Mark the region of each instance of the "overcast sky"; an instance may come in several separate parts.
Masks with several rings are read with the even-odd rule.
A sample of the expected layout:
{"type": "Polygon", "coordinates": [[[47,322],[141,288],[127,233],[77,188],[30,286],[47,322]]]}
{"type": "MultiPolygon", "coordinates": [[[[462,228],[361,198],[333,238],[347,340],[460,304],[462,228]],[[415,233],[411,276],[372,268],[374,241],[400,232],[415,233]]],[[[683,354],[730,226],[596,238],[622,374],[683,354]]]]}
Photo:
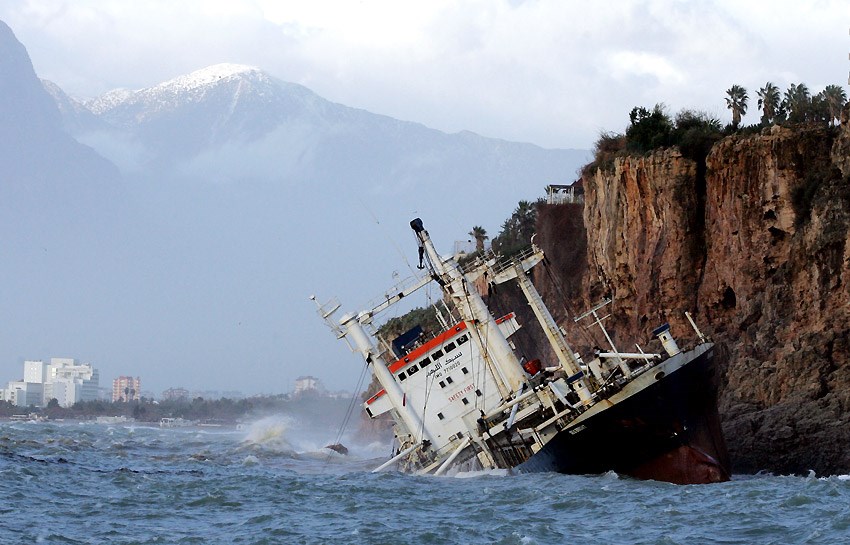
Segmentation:
{"type": "Polygon", "coordinates": [[[729,122],[723,94],[734,83],[747,87],[752,101],[744,123],[758,121],[755,91],[770,80],[784,90],[789,83],[804,82],[816,93],[828,84],[847,85],[850,44],[850,1],[625,1],[603,2],[556,0],[432,0],[294,1],[272,0],[2,0],[0,14],[26,46],[39,76],[54,81],[70,94],[89,98],[116,87],[143,88],[211,64],[227,62],[255,65],[281,79],[303,84],[329,100],[452,132],[467,129],[486,136],[538,144],[545,147],[590,148],[601,131],[623,131],[632,106],[664,103],[674,112],[684,108],[705,110],[729,122]]]}

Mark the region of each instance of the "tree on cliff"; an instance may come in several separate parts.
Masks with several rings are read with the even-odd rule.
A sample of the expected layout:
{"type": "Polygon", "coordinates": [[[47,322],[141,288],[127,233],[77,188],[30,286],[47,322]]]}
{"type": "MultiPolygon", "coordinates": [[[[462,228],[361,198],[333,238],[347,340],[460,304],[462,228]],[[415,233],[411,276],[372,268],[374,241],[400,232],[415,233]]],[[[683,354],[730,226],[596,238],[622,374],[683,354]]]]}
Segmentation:
{"type": "Polygon", "coordinates": [[[762,124],[766,125],[774,121],[779,111],[780,105],[780,92],[777,86],[771,82],[767,82],[757,93],[759,98],[758,103],[758,107],[762,110],[763,114],[761,120],[762,124]]]}
{"type": "Polygon", "coordinates": [[[626,146],[629,151],[640,153],[644,153],[660,147],[669,146],[673,123],[670,117],[665,111],[663,104],[656,104],[652,110],[642,107],[634,107],[630,113],[630,125],[626,131],[626,146]]]}
{"type": "Polygon", "coordinates": [[[489,238],[484,228],[476,225],[472,229],[468,234],[474,238],[476,242],[476,252],[483,252],[484,248],[484,241],[489,238]]]}
{"type": "Polygon", "coordinates": [[[725,98],[727,104],[727,108],[732,111],[732,128],[736,130],[740,124],[742,115],[746,115],[748,96],[746,89],[739,85],[736,84],[726,91],[728,97],[725,98]]]}
{"type": "Polygon", "coordinates": [[[812,99],[809,90],[805,84],[801,83],[799,84],[791,84],[784,94],[784,98],[782,102],[782,108],[787,112],[789,121],[794,122],[802,122],[807,121],[811,117],[812,99]]]}
{"type": "Polygon", "coordinates": [[[827,85],[826,87],[819,95],[825,104],[828,112],[830,125],[834,126],[835,120],[839,118],[840,113],[847,101],[847,97],[845,91],[840,86],[832,84],[834,85],[827,85]]]}
{"type": "Polygon", "coordinates": [[[535,231],[537,212],[537,204],[525,200],[519,202],[517,207],[510,218],[504,222],[501,231],[498,236],[493,239],[493,249],[504,256],[509,256],[517,254],[528,246],[535,231]]]}

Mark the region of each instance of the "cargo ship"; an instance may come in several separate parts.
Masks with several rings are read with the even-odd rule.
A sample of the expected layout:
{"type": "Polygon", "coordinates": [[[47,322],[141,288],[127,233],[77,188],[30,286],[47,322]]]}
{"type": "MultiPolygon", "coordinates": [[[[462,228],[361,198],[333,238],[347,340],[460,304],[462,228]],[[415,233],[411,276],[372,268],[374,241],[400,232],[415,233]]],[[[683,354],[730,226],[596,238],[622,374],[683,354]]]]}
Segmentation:
{"type": "Polygon", "coordinates": [[[409,473],[439,475],[464,471],[503,469],[518,473],[549,471],[571,474],[597,474],[613,471],[621,475],[684,484],[723,482],[730,478],[729,460],[717,410],[717,378],[714,364],[715,346],[685,313],[699,340],[693,346],[680,348],[666,323],[652,331],[663,350],[655,353],[619,351],[599,316],[607,300],[574,319],[591,323],[608,345],[583,356],[573,350],[528,275],[545,258],[536,245],[509,259],[487,254],[462,267],[454,256],[440,256],[420,218],[409,223],[418,241],[419,267],[424,273],[407,285],[393,287],[373,308],[335,318],[340,303],[317,304],[320,316],[369,366],[381,388],[363,404],[370,418],[391,415],[395,442],[393,455],[373,471],[392,469],[409,473]],[[515,313],[494,317],[476,286],[517,283],[549,343],[549,361],[518,357],[511,339],[521,326],[515,313]],[[445,314],[437,311],[443,330],[429,338],[418,325],[393,339],[383,339],[376,329],[378,315],[431,282],[440,287],[445,314]]]}

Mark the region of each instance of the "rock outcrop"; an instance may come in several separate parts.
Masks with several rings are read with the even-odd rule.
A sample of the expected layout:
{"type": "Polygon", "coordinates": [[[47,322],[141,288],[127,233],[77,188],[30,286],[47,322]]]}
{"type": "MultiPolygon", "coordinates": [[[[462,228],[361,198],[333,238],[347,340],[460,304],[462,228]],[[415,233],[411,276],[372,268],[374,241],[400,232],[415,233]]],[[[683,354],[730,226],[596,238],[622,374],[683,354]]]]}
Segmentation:
{"type": "Polygon", "coordinates": [[[675,147],[644,156],[617,158],[612,171],[597,170],[581,179],[585,190],[584,229],[576,226],[577,209],[569,206],[542,206],[539,217],[539,243],[547,252],[557,280],[538,272],[535,281],[548,296],[571,285],[572,307],[589,307],[605,294],[613,297],[615,307],[610,326],[623,339],[648,338],[651,328],[669,321],[675,334],[686,342],[696,336],[683,314],[689,310],[705,332],[721,345],[721,412],[735,472],[850,473],[850,322],[850,126],[846,109],[840,129],[821,127],[773,127],[753,136],[730,136],[716,143],[703,164],[683,157],[675,147]],[[576,256],[576,248],[586,248],[585,254],[576,256]]]}

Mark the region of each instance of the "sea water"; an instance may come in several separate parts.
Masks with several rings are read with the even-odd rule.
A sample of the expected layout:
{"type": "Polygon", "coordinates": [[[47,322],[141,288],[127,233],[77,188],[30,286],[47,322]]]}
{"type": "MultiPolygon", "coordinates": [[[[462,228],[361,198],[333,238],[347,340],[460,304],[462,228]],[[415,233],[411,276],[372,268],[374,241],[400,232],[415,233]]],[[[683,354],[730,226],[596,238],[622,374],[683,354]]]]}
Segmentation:
{"type": "Polygon", "coordinates": [[[322,435],[305,433],[284,418],[271,417],[240,430],[221,428],[163,428],[134,424],[0,422],[0,544],[241,544],[316,543],[412,544],[435,543],[558,544],[741,544],[850,543],[850,481],[847,477],[738,476],[729,483],[689,486],[635,480],[612,474],[579,477],[555,474],[511,475],[506,472],[484,472],[440,477],[403,475],[391,471],[373,475],[370,470],[388,458],[390,445],[350,443],[347,457],[323,448],[322,435]]]}

